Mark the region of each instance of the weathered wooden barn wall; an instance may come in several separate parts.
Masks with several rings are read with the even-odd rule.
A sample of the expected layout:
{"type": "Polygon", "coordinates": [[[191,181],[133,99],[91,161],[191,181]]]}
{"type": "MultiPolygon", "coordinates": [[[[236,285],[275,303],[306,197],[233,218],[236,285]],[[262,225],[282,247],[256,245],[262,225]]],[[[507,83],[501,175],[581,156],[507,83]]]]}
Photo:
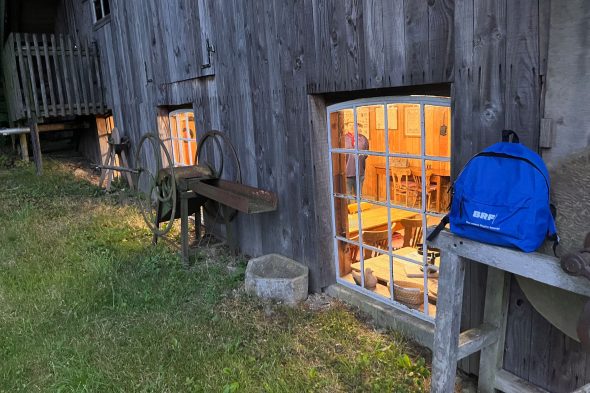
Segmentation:
{"type": "Polygon", "coordinates": [[[307,84],[309,93],[319,93],[399,86],[420,85],[450,82],[453,76],[454,54],[453,31],[453,0],[429,1],[330,1],[309,0],[306,7],[308,24],[307,49],[305,55],[307,63],[307,84]]]}
{"type": "MultiPolygon", "coordinates": [[[[542,151],[542,155],[549,168],[552,179],[552,199],[558,209],[557,224],[561,239],[560,254],[580,249],[586,232],[590,231],[590,113],[587,109],[587,104],[590,100],[590,81],[587,70],[590,63],[590,3],[584,0],[571,0],[567,2],[554,2],[544,10],[549,14],[550,22],[546,24],[548,33],[547,64],[544,105],[542,117],[551,121],[553,126],[553,135],[548,135],[547,141],[551,147],[542,151]]],[[[513,339],[506,351],[505,367],[521,377],[532,380],[545,389],[558,392],[569,392],[590,381],[590,356],[582,349],[580,344],[562,333],[535,310],[523,292],[514,281],[509,305],[512,315],[509,327],[513,332],[513,339]]],[[[569,306],[576,303],[577,299],[569,299],[563,296],[558,297],[546,288],[533,288],[531,295],[554,297],[555,303],[551,308],[564,309],[575,314],[569,306]]]]}
{"type": "Polygon", "coordinates": [[[315,225],[316,215],[327,215],[329,211],[314,211],[314,201],[307,91],[343,91],[404,84],[427,83],[449,82],[452,71],[452,2],[440,2],[418,9],[408,0],[405,13],[402,1],[393,8],[391,2],[328,1],[246,2],[181,1],[173,2],[147,1],[111,1],[111,22],[93,30],[89,4],[64,0],[60,20],[81,39],[95,40],[100,49],[105,82],[116,125],[134,141],[156,126],[156,106],[193,103],[199,132],[214,128],[228,132],[239,152],[245,183],[276,191],[279,195],[279,209],[276,213],[255,217],[241,217],[237,222],[242,251],[253,254],[279,252],[309,264],[312,269],[312,288],[319,289],[334,281],[331,261],[317,261],[319,243],[315,225]],[[368,46],[357,59],[349,60],[368,40],[379,39],[391,48],[396,46],[388,37],[399,37],[400,30],[409,41],[400,58],[389,57],[387,48],[368,46]],[[199,75],[200,65],[205,63],[204,53],[196,53],[207,37],[216,47],[211,76],[199,75]],[[324,70],[337,70],[314,79],[320,63],[315,61],[317,46],[329,42],[330,58],[321,60],[324,70]],[[206,25],[200,45],[194,45],[196,30],[189,27],[180,31],[176,26],[191,17],[195,26],[206,25]],[[429,20],[444,34],[441,39],[428,38],[429,20]],[[314,37],[328,34],[331,39],[314,41],[314,37]],[[196,62],[188,65],[187,58],[194,58],[196,62]],[[382,72],[386,63],[390,73],[382,72]],[[191,69],[184,74],[183,64],[191,69]],[[330,80],[337,74],[340,80],[330,80]]]}
{"type": "MultiPolygon", "coordinates": [[[[111,0],[111,22],[93,30],[89,2],[63,0],[59,18],[64,29],[75,30],[80,39],[95,40],[100,50],[108,103],[113,111],[116,125],[136,143],[142,133],[156,129],[158,106],[193,105],[199,134],[208,129],[227,131],[239,152],[245,183],[275,191],[279,194],[279,211],[258,217],[241,217],[236,224],[243,252],[253,254],[279,252],[310,265],[313,290],[334,282],[330,230],[326,230],[329,195],[314,194],[315,189],[325,189],[325,167],[317,158],[323,156],[311,127],[319,128],[325,101],[339,91],[344,100],[377,89],[419,85],[422,93],[428,84],[452,83],[453,109],[453,173],[457,173],[470,156],[498,139],[498,131],[506,127],[518,130],[522,141],[534,149],[538,149],[541,90],[546,68],[549,0],[396,0],[328,0],[246,1],[180,0],[163,2],[156,0],[111,0]],[[206,39],[215,46],[211,69],[199,69],[207,62],[206,39]],[[178,28],[189,23],[187,30],[178,28]]],[[[482,300],[485,289],[485,271],[472,267],[467,271],[463,320],[464,329],[481,322],[482,300]]],[[[527,340],[520,332],[544,326],[542,321],[521,322],[523,316],[512,307],[506,348],[507,358],[520,356],[519,340],[527,340]]],[[[581,360],[552,354],[548,358],[534,359],[535,366],[559,374],[579,365],[581,360]]],[[[478,369],[476,356],[461,362],[461,367],[472,373],[478,369]]],[[[520,373],[536,382],[536,373],[520,373]]],[[[531,364],[530,350],[521,360],[531,364]]],[[[578,380],[582,385],[590,371],[578,380]]],[[[508,364],[509,368],[518,374],[518,368],[508,364]]]]}

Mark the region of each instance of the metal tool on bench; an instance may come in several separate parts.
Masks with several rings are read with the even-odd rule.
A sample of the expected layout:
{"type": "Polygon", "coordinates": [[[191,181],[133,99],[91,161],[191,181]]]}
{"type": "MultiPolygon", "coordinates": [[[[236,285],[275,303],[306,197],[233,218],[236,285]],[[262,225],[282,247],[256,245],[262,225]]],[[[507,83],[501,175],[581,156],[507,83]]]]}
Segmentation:
{"type": "Polygon", "coordinates": [[[143,217],[152,234],[154,243],[169,232],[175,219],[181,219],[181,249],[183,263],[187,264],[189,259],[189,234],[188,227],[189,215],[195,215],[195,233],[200,237],[201,206],[212,219],[221,221],[226,227],[227,243],[233,248],[234,240],[230,223],[238,212],[253,214],[275,211],[277,207],[277,196],[271,192],[241,184],[242,179],[239,161],[235,149],[226,135],[218,131],[210,131],[203,135],[198,144],[195,161],[197,165],[178,167],[174,166],[168,149],[158,136],[150,133],[146,134],[140,139],[135,156],[136,169],[118,168],[135,175],[135,185],[139,191],[138,203],[143,217]],[[229,150],[233,159],[235,172],[233,180],[223,180],[227,166],[224,161],[224,153],[229,150]]]}
{"type": "MultiPolygon", "coordinates": [[[[560,261],[562,269],[568,274],[576,276],[582,276],[590,280],[590,231],[586,235],[582,249],[577,252],[568,253],[561,258],[560,261]]],[[[576,329],[579,340],[586,351],[590,351],[590,300],[585,303],[585,304],[581,311],[576,329]]]]}
{"type": "Polygon", "coordinates": [[[563,270],[569,274],[574,275],[583,276],[590,280],[590,231],[586,236],[583,247],[579,252],[569,253],[563,256],[560,261],[563,270]]]}

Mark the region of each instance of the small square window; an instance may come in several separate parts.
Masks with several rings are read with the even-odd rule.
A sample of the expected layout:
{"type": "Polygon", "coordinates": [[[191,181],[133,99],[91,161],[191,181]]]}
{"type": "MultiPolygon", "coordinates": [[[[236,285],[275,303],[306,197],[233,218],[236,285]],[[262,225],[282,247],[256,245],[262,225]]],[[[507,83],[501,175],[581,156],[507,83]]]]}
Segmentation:
{"type": "Polygon", "coordinates": [[[171,156],[175,166],[188,166],[196,164],[196,155],[197,149],[196,130],[193,110],[189,109],[181,109],[170,112],[168,116],[169,122],[169,138],[163,141],[171,146],[171,156]]]}
{"type": "Polygon", "coordinates": [[[110,15],[110,7],[109,0],[92,0],[92,1],[94,20],[95,23],[102,21],[105,18],[110,15]]]}

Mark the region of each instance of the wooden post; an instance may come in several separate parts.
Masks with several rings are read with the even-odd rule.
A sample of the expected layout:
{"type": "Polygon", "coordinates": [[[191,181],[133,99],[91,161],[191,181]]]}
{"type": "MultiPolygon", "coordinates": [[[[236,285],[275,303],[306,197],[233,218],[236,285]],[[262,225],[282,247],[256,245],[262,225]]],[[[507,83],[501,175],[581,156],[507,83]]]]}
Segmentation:
{"type": "MultiPolygon", "coordinates": [[[[114,165],[113,151],[113,147],[110,143],[107,151],[105,163],[104,165],[107,166],[114,165]]],[[[101,174],[99,180],[99,187],[102,188],[105,179],[109,170],[105,168],[101,168],[101,174]]]]}
{"type": "Polygon", "coordinates": [[[439,288],[435,328],[431,385],[431,392],[440,393],[454,392],[454,388],[457,364],[462,302],[465,270],[465,260],[452,252],[446,252],[441,255],[439,282],[439,288]]]}
{"type": "Polygon", "coordinates": [[[201,207],[199,206],[197,210],[194,214],[194,223],[195,241],[199,243],[201,236],[201,207]]]}
{"type": "Polygon", "coordinates": [[[38,176],[42,175],[43,170],[42,165],[42,160],[38,128],[37,117],[36,113],[33,112],[30,121],[30,131],[31,141],[33,152],[33,157],[35,164],[36,168],[36,172],[38,176]]]}
{"type": "Polygon", "coordinates": [[[22,132],[19,136],[21,153],[22,159],[23,161],[28,162],[29,160],[28,146],[27,139],[27,134],[22,132]]]}
{"type": "Polygon", "coordinates": [[[232,209],[225,205],[221,204],[221,210],[223,214],[224,222],[226,229],[226,241],[231,253],[234,255],[237,255],[238,249],[235,242],[233,230],[231,224],[231,219],[230,221],[231,213],[232,209]]]}
{"type": "MultiPolygon", "coordinates": [[[[181,243],[182,263],[187,267],[189,263],[189,255],[188,222],[188,199],[189,193],[185,192],[180,192],[180,208],[181,230],[181,243]]],[[[171,219],[175,219],[172,216],[171,219]]]]}
{"type": "Polygon", "coordinates": [[[499,331],[499,337],[496,342],[486,347],[482,348],[480,360],[478,391],[484,393],[495,393],[495,386],[496,374],[503,366],[503,360],[507,313],[508,308],[509,286],[508,274],[503,271],[493,267],[488,267],[484,315],[483,323],[494,326],[499,331]]]}

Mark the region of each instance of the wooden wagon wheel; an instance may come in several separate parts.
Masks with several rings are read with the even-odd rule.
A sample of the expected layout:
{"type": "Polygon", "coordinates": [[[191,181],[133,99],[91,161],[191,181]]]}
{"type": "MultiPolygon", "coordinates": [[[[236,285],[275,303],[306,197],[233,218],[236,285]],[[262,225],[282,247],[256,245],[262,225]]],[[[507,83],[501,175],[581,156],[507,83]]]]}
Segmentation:
{"type": "Polygon", "coordinates": [[[176,197],[177,191],[175,174],[173,162],[167,148],[156,134],[147,133],[140,140],[135,154],[136,176],[135,183],[139,191],[137,201],[139,209],[148,227],[152,233],[158,236],[162,236],[168,233],[173,226],[176,209],[176,197]],[[164,227],[160,228],[158,222],[163,210],[170,212],[170,218],[164,227]],[[162,172],[164,168],[168,169],[162,172]]]}

